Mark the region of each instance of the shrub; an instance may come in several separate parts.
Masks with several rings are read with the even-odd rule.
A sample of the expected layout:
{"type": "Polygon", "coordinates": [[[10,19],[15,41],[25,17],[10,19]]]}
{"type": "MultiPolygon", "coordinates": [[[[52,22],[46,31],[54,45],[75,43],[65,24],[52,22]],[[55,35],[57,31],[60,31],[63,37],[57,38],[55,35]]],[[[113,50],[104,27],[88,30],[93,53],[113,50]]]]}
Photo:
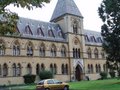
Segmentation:
{"type": "Polygon", "coordinates": [[[101,72],[100,75],[102,80],[105,79],[107,79],[107,73],[105,72],[101,72]]]}
{"type": "Polygon", "coordinates": [[[53,73],[51,71],[43,70],[45,71],[40,71],[39,76],[41,80],[46,79],[54,78],[53,77],[53,73]]]}
{"type": "Polygon", "coordinates": [[[26,84],[30,84],[35,82],[36,75],[32,75],[28,74],[23,76],[24,80],[25,85],[26,84]]]}
{"type": "Polygon", "coordinates": [[[116,72],[113,71],[109,72],[109,73],[112,79],[113,78],[115,77],[115,73],[116,72]]]}

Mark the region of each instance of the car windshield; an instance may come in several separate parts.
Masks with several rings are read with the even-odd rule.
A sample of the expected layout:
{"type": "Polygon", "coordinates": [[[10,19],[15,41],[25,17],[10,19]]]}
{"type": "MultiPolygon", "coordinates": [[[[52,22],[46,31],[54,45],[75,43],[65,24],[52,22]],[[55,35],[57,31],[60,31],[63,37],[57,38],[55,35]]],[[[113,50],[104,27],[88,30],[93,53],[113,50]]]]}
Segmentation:
{"type": "Polygon", "coordinates": [[[37,84],[42,85],[44,84],[44,80],[42,80],[37,84]]]}

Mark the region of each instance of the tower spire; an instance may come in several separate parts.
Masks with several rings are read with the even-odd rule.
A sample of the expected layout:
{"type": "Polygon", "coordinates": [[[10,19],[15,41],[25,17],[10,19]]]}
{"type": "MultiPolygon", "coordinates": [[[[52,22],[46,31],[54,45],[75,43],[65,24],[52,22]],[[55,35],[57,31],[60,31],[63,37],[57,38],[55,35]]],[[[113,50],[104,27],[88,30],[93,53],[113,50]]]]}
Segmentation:
{"type": "Polygon", "coordinates": [[[75,0],[58,0],[57,4],[55,8],[52,16],[50,21],[53,21],[62,16],[66,15],[67,14],[74,15],[80,17],[82,17],[83,19],[83,17],[78,8],[74,1],[75,0]]]}

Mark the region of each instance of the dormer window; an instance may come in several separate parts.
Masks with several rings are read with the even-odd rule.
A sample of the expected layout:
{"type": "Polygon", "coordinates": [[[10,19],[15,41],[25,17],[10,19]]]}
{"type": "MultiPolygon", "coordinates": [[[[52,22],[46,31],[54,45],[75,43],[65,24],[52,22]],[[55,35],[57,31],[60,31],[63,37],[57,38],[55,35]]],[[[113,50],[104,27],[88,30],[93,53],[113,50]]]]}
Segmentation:
{"type": "Polygon", "coordinates": [[[91,36],[91,42],[96,42],[96,41],[94,36],[91,36]]]}
{"type": "Polygon", "coordinates": [[[48,34],[49,37],[54,37],[54,35],[51,29],[50,31],[49,29],[48,34]]]}
{"type": "Polygon", "coordinates": [[[59,30],[58,35],[61,39],[63,36],[62,37],[62,32],[60,31],[59,30]]]}
{"type": "Polygon", "coordinates": [[[25,34],[32,35],[32,32],[29,26],[29,25],[25,27],[25,34]]]}
{"type": "Polygon", "coordinates": [[[90,41],[87,35],[85,35],[85,41],[89,42],[90,41]]]}
{"type": "Polygon", "coordinates": [[[38,28],[37,31],[37,35],[40,36],[44,36],[44,34],[41,28],[38,28]]]}
{"type": "Polygon", "coordinates": [[[97,40],[99,43],[102,43],[102,41],[101,37],[98,37],[97,40]]]}
{"type": "Polygon", "coordinates": [[[77,34],[78,32],[78,28],[77,21],[74,21],[73,26],[73,33],[77,34]]]}

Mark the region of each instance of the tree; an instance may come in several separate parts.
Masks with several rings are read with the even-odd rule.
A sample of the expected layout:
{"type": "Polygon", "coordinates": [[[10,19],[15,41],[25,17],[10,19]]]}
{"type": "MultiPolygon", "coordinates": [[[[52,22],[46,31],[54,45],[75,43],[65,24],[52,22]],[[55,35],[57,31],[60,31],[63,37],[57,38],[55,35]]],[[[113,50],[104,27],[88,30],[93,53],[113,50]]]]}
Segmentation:
{"type": "Polygon", "coordinates": [[[17,21],[19,18],[17,14],[5,9],[5,7],[11,4],[15,4],[13,5],[18,7],[21,6],[22,8],[26,7],[28,10],[32,9],[33,5],[35,7],[41,7],[45,4],[42,3],[47,3],[51,1],[49,0],[0,0],[0,35],[4,35],[8,33],[11,34],[12,34],[16,31],[17,21]]]}
{"type": "Polygon", "coordinates": [[[108,68],[110,68],[110,70],[117,70],[119,74],[120,68],[120,0],[103,0],[99,8],[98,7],[98,12],[100,17],[104,23],[101,28],[101,34],[103,37],[104,42],[103,43],[103,47],[106,52],[107,56],[106,56],[108,68]]]}

